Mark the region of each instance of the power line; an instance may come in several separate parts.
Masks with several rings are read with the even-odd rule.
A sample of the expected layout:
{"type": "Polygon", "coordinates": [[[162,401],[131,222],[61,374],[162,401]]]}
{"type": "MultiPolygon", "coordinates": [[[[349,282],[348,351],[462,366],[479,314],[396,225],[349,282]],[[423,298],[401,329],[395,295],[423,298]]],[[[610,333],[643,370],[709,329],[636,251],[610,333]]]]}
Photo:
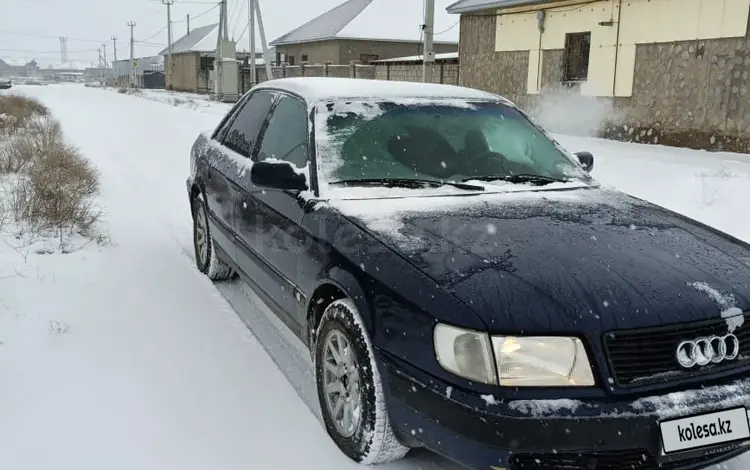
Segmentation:
{"type": "MultiPolygon", "coordinates": [[[[23,49],[0,49],[0,51],[5,52],[25,53],[36,54],[59,54],[60,52],[59,50],[55,51],[26,50],[23,49]]],[[[70,53],[81,53],[96,52],[98,49],[85,49],[81,50],[67,51],[70,53]]]]}
{"type": "Polygon", "coordinates": [[[134,42],[140,45],[146,46],[157,47],[166,47],[167,45],[168,44],[151,42],[141,41],[135,40],[134,42]]]}
{"type": "Polygon", "coordinates": [[[152,39],[167,29],[167,28],[166,24],[165,26],[158,30],[158,31],[147,38],[143,40],[138,40],[135,42],[144,43],[145,43],[152,39]]]}
{"type": "MultiPolygon", "coordinates": [[[[213,4],[216,2],[208,1],[192,1],[180,0],[178,4],[203,4],[207,5],[209,4],[213,4]]],[[[160,0],[145,0],[149,3],[158,3],[156,2],[160,0]]]]}
{"type": "Polygon", "coordinates": [[[193,20],[201,17],[207,14],[220,6],[220,2],[218,3],[214,3],[214,5],[210,8],[202,13],[201,13],[197,15],[191,15],[191,19],[193,20]]]}
{"type": "Polygon", "coordinates": [[[440,35],[445,33],[451,30],[460,23],[460,19],[459,21],[456,21],[453,25],[446,29],[439,32],[433,34],[433,36],[440,35]]]}
{"type": "MultiPolygon", "coordinates": [[[[197,19],[209,13],[220,6],[220,2],[218,3],[214,3],[212,4],[213,6],[199,14],[195,15],[190,14],[190,19],[193,20],[197,19]]],[[[181,20],[173,20],[172,22],[173,24],[178,23],[183,23],[187,21],[188,20],[185,19],[181,20]]],[[[186,2],[180,1],[179,4],[182,4],[186,2]]]]}
{"type": "Polygon", "coordinates": [[[229,14],[227,17],[227,19],[233,18],[235,14],[239,1],[235,1],[232,5],[230,9],[229,14]]]}
{"type": "MultiPolygon", "coordinates": [[[[237,26],[239,22],[242,17],[242,13],[244,9],[245,2],[243,0],[242,4],[238,10],[237,14],[237,18],[235,19],[234,24],[232,30],[232,35],[234,36],[237,26]]],[[[246,24],[246,29],[247,27],[247,22],[246,24]]],[[[239,39],[236,41],[239,42],[239,39]]]]}
{"type": "MultiPolygon", "coordinates": [[[[47,38],[59,39],[59,36],[46,34],[31,33],[16,31],[0,29],[0,33],[5,34],[17,35],[24,36],[34,37],[47,38]]],[[[89,42],[94,43],[101,44],[102,40],[87,39],[71,37],[67,37],[67,39],[80,42],[89,42]]]]}
{"type": "MultiPolygon", "coordinates": [[[[236,43],[239,43],[242,39],[247,31],[249,25],[250,24],[246,22],[244,27],[240,35],[236,40],[236,43]]],[[[251,55],[252,59],[250,60],[254,60],[255,55],[254,55],[252,51],[251,50],[251,55]]]]}

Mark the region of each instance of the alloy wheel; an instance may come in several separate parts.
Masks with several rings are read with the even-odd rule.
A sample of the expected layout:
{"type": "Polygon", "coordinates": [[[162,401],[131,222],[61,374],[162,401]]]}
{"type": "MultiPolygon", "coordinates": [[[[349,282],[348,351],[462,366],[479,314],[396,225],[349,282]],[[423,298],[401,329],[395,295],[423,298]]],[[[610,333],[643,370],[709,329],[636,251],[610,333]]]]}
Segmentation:
{"type": "Polygon", "coordinates": [[[356,433],[361,423],[362,399],[359,370],[355,353],[347,337],[340,330],[331,330],[325,339],[323,357],[323,383],[325,399],[329,415],[338,433],[345,438],[349,438],[356,433]]]}
{"type": "Polygon", "coordinates": [[[203,265],[206,263],[208,247],[208,234],[206,222],[205,212],[202,204],[199,203],[195,218],[195,237],[196,253],[198,257],[198,261],[199,265],[203,265]]]}

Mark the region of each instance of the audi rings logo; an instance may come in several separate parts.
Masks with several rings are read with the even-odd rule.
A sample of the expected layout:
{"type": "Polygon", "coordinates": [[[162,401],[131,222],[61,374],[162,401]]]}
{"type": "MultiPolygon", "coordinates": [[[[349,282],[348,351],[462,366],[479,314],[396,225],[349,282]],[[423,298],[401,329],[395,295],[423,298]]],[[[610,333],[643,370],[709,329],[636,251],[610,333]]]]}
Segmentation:
{"type": "Polygon", "coordinates": [[[733,334],[729,334],[724,336],[714,336],[702,338],[690,341],[683,341],[677,346],[676,353],[676,357],[680,365],[685,368],[691,368],[697,365],[702,366],[708,365],[709,363],[718,364],[726,360],[732,360],[738,357],[740,348],[739,339],[733,334]]]}

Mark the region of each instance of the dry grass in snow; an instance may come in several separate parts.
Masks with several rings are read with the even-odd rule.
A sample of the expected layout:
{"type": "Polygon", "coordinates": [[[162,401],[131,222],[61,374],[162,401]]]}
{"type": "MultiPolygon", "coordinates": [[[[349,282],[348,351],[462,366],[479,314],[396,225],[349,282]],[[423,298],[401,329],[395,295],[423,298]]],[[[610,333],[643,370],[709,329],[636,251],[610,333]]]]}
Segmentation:
{"type": "MultiPolygon", "coordinates": [[[[95,167],[75,148],[65,142],[59,122],[49,112],[47,108],[36,100],[16,95],[0,96],[0,194],[0,233],[10,233],[23,244],[37,243],[41,240],[53,237],[59,241],[58,248],[63,252],[71,250],[71,239],[81,237],[103,243],[104,237],[96,230],[101,212],[94,202],[99,189],[99,174],[95,167]]],[[[51,251],[44,247],[43,252],[51,251]]]]}

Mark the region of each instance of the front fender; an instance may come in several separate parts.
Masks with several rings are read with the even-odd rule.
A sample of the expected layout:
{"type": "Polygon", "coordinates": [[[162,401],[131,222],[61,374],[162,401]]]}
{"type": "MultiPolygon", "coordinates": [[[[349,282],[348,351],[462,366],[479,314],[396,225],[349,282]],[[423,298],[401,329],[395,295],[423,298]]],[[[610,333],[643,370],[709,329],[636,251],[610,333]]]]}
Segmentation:
{"type": "MultiPolygon", "coordinates": [[[[324,276],[318,280],[315,290],[319,287],[326,284],[330,284],[335,286],[347,295],[354,303],[359,313],[367,331],[371,336],[374,331],[374,321],[371,308],[367,300],[364,290],[352,273],[338,266],[333,266],[327,270],[324,276]]],[[[311,310],[313,300],[311,296],[307,306],[307,312],[311,310]]]]}

